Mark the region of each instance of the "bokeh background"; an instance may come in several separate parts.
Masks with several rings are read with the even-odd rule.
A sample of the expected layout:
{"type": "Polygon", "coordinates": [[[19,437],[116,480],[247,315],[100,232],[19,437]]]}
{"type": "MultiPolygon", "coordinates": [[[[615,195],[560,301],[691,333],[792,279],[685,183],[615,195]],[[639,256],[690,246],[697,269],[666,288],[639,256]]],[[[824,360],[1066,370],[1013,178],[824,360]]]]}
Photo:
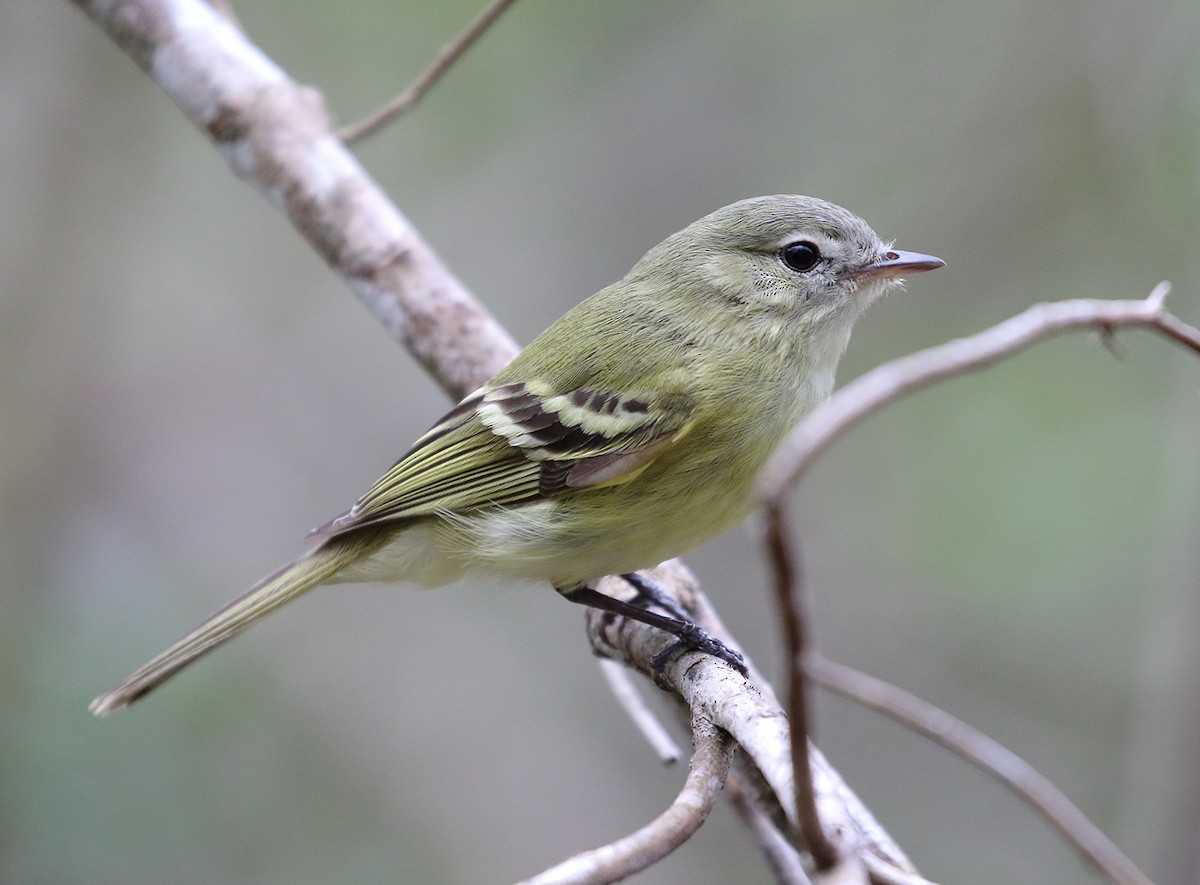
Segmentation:
{"type": "MultiPolygon", "coordinates": [[[[343,510],[447,405],[441,394],[258,195],[242,183],[141,72],[68,2],[9,0],[0,16],[0,778],[0,881],[7,883],[462,883],[511,881],[646,822],[675,794],[684,772],[662,768],[609,697],[582,638],[581,614],[544,588],[451,588],[427,594],[374,586],[323,591],[280,613],[131,712],[100,722],[86,702],[253,580],[299,551],[306,530],[343,510]]],[[[1175,281],[1174,310],[1200,322],[1200,8],[1191,0],[1106,0],[874,3],[521,1],[413,114],[361,147],[362,160],[464,280],[524,342],[577,300],[618,277],[652,243],[710,210],[744,196],[785,191],[818,194],[854,209],[902,247],[942,255],[949,265],[874,309],[857,330],[840,374],[844,381],[889,358],[983,328],[1043,299],[1141,297],[1162,278],[1175,281]]],[[[892,679],[990,733],[1047,773],[1160,884],[1200,881],[1200,360],[1144,332],[1127,332],[1119,360],[1085,333],[1059,338],[989,371],[914,396],[854,431],[804,481],[796,497],[820,647],[832,657],[892,679]]],[[[1041,820],[985,776],[891,723],[841,700],[819,699],[819,742],[929,876],[945,883],[1097,882],[1041,820]]],[[[249,34],[297,79],[319,86],[343,123],[396,93],[477,10],[478,2],[260,2],[237,6],[249,34]]],[[[779,648],[754,538],[736,531],[688,558],[730,626],[763,668],[778,673],[779,648]]],[[[769,882],[760,858],[726,808],[692,842],[637,882],[769,882]]]]}

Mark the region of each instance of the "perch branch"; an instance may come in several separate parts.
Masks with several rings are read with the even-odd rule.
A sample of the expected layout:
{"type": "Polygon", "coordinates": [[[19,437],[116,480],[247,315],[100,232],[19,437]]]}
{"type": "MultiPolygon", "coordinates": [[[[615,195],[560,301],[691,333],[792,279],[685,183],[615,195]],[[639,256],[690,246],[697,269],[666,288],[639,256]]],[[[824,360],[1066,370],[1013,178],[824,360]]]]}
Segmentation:
{"type": "MultiPolygon", "coordinates": [[[[850,820],[866,853],[875,856],[890,867],[916,874],[916,868],[897,843],[878,821],[814,744],[809,745],[809,764],[814,773],[814,784],[828,788],[829,796],[821,801],[836,801],[846,810],[837,817],[850,820]]],[[[672,585],[681,589],[680,599],[695,616],[695,621],[733,648],[734,640],[705,596],[696,585],[694,576],[678,561],[673,564],[679,574],[672,585]]],[[[749,673],[755,688],[767,704],[779,709],[779,703],[771,686],[751,664],[749,673]]]]}
{"type": "Polygon", "coordinates": [[[231,4],[226,0],[208,0],[211,6],[224,17],[234,26],[240,30],[241,24],[231,4]]]}
{"type": "MultiPolygon", "coordinates": [[[[791,835],[798,831],[788,720],[768,683],[763,679],[747,656],[748,676],[744,677],[723,661],[696,651],[673,656],[660,670],[653,664],[656,657],[676,642],[672,636],[641,623],[594,610],[588,612],[588,633],[597,652],[623,659],[629,667],[641,671],[680,698],[692,716],[701,716],[731,735],[770,795],[759,799],[779,810],[780,823],[791,835]]],[[[838,862],[824,873],[815,875],[814,882],[868,881],[863,856],[875,855],[883,866],[916,875],[910,861],[814,745],[808,746],[817,814],[826,837],[833,845],[838,862]]],[[[671,591],[696,622],[730,646],[738,648],[699,591],[690,572],[675,559],[649,572],[657,585],[671,591]]],[[[599,590],[615,595],[622,593],[623,581],[609,578],[601,582],[599,590]]]]}

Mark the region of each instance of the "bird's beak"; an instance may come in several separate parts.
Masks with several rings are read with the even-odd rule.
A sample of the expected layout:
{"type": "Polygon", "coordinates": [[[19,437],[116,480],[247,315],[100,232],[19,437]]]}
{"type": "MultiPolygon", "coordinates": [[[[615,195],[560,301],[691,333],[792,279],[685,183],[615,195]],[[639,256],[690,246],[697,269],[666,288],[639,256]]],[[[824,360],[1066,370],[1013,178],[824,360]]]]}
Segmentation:
{"type": "Polygon", "coordinates": [[[895,250],[888,250],[877,259],[859,268],[849,271],[845,274],[845,278],[862,281],[895,278],[936,269],[944,266],[945,262],[939,258],[925,254],[895,250]]]}

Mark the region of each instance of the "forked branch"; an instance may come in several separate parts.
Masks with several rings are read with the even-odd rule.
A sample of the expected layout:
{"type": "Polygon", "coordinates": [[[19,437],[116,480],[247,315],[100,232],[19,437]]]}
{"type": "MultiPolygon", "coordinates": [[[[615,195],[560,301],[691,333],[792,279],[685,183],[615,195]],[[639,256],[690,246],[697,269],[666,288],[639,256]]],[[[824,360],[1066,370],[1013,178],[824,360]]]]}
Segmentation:
{"type": "MultiPolygon", "coordinates": [[[[864,674],[854,681],[828,663],[818,663],[806,646],[798,550],[786,524],[786,500],[792,486],[833,441],[868,416],[901,397],[941,381],[989,366],[1047,337],[1080,328],[1097,328],[1109,340],[1118,328],[1148,327],[1200,355],[1200,332],[1164,309],[1170,286],[1162,282],[1141,301],[1076,300],[1038,305],[985,331],[889,362],[856,379],[811,413],[792,432],[760,474],[758,486],[763,506],[763,541],[780,603],[788,676],[788,716],[797,725],[808,721],[805,685],[809,670],[833,682],[836,675],[840,691],[889,713],[914,728],[952,747],[1006,782],[1058,827],[1063,836],[1112,880],[1123,885],[1145,885],[1149,880],[1052,785],[998,744],[958,723],[955,729],[938,728],[951,718],[896,688],[885,693],[864,674]]],[[[797,726],[792,731],[792,756],[799,770],[808,752],[808,734],[797,726]]],[[[798,808],[813,808],[799,783],[798,808]]],[[[824,821],[817,828],[828,832],[824,821]]]]}

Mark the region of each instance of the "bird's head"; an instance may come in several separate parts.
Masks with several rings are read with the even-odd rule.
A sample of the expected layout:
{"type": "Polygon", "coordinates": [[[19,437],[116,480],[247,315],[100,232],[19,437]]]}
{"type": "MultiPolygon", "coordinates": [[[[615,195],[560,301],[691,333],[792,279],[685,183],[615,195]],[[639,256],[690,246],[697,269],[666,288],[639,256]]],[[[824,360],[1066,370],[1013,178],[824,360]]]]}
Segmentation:
{"type": "Polygon", "coordinates": [[[860,217],[832,203],[801,195],[773,195],[743,200],[712,213],[665,240],[646,255],[632,273],[656,277],[666,291],[688,292],[688,299],[716,297],[737,303],[745,310],[819,320],[837,316],[856,317],[904,276],[941,267],[945,262],[933,256],[897,250],[880,238],[860,217]]]}

